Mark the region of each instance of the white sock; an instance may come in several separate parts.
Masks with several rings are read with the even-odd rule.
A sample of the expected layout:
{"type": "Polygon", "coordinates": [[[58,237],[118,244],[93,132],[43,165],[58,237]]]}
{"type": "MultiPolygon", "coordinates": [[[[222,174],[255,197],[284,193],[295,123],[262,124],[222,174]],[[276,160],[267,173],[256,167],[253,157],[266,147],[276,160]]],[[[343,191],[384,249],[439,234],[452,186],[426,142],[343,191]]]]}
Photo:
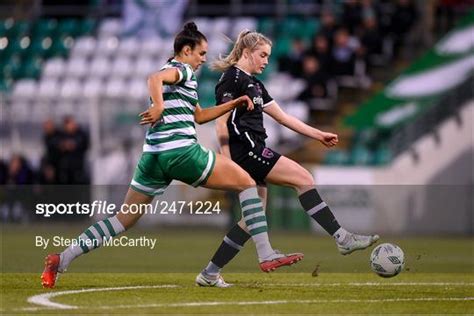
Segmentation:
{"type": "Polygon", "coordinates": [[[60,254],[60,263],[58,269],[59,272],[64,272],[72,261],[79,256],[101,246],[104,238],[108,238],[113,237],[125,231],[125,229],[116,216],[98,222],[94,224],[87,229],[77,238],[79,244],[72,244],[60,254]]]}
{"type": "Polygon", "coordinates": [[[263,205],[259,196],[256,188],[252,187],[239,193],[239,198],[242,211],[242,216],[253,241],[255,243],[258,256],[260,262],[263,261],[274,253],[274,251],[269,241],[267,223],[265,213],[263,209],[263,205]]]}
{"type": "Polygon", "coordinates": [[[337,243],[341,243],[345,241],[346,237],[349,233],[349,232],[345,230],[345,229],[341,227],[333,234],[333,236],[335,239],[337,243]]]}
{"type": "Polygon", "coordinates": [[[204,269],[204,273],[208,276],[213,277],[217,277],[220,272],[221,269],[211,261],[210,261],[206,268],[204,269]]]}
{"type": "Polygon", "coordinates": [[[268,233],[260,233],[260,234],[253,236],[252,237],[252,241],[253,240],[256,246],[257,253],[259,260],[259,262],[262,262],[266,260],[269,260],[269,257],[273,255],[275,252],[271,245],[269,241],[268,233]]]}

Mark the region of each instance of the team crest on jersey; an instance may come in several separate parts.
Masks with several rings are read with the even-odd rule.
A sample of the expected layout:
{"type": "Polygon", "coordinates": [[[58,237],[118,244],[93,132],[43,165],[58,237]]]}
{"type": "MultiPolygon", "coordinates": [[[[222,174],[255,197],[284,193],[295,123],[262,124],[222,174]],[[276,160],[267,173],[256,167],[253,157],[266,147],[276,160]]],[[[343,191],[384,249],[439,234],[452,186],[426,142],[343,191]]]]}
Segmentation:
{"type": "Polygon", "coordinates": [[[274,154],[269,148],[264,148],[262,152],[262,156],[265,158],[269,159],[273,158],[274,154]]]}

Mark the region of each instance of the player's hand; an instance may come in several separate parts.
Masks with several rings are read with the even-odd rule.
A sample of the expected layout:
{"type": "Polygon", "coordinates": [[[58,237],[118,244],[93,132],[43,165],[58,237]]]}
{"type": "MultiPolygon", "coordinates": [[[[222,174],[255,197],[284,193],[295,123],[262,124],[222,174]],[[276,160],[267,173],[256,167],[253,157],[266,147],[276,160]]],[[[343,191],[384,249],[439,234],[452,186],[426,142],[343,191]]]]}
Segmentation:
{"type": "Polygon", "coordinates": [[[236,101],[240,106],[244,106],[246,107],[248,111],[250,111],[254,109],[254,105],[252,101],[247,95],[244,95],[236,99],[236,101]]]}
{"type": "Polygon", "coordinates": [[[319,140],[322,144],[329,148],[334,146],[337,145],[338,141],[338,135],[336,134],[325,132],[321,132],[321,134],[319,140]]]}
{"type": "Polygon", "coordinates": [[[152,104],[147,110],[139,114],[141,118],[140,123],[140,125],[144,125],[151,124],[153,128],[156,124],[160,122],[162,111],[159,107],[156,107],[152,104]]]}

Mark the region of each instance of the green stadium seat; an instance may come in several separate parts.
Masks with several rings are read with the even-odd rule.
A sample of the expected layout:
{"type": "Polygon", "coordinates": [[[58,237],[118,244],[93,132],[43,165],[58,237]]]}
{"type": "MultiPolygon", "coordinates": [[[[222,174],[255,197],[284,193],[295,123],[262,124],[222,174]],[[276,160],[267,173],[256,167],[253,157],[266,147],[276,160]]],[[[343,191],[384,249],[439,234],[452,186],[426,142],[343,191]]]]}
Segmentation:
{"type": "Polygon", "coordinates": [[[301,36],[304,40],[309,41],[311,41],[314,36],[319,32],[320,28],[320,21],[314,18],[311,18],[304,21],[303,26],[301,30],[301,36]]]}
{"type": "Polygon", "coordinates": [[[288,18],[284,18],[277,23],[276,32],[278,36],[288,36],[292,34],[292,28],[294,28],[294,23],[293,19],[288,18]]]}
{"type": "Polygon", "coordinates": [[[381,146],[375,150],[374,157],[374,164],[377,165],[384,165],[390,162],[392,158],[392,154],[389,148],[385,146],[381,146]]]}
{"type": "Polygon", "coordinates": [[[21,71],[21,63],[19,58],[16,58],[11,60],[11,62],[3,67],[3,78],[10,79],[15,79],[20,78],[22,74],[21,71]]]}
{"type": "Polygon", "coordinates": [[[51,47],[48,51],[46,55],[46,57],[59,56],[66,57],[68,54],[69,50],[72,46],[74,42],[73,38],[69,36],[65,37],[55,39],[51,47]]]}
{"type": "Polygon", "coordinates": [[[0,92],[6,93],[6,92],[10,90],[11,86],[12,86],[13,80],[9,78],[0,78],[0,92]]]}
{"type": "Polygon", "coordinates": [[[92,34],[95,29],[96,25],[96,20],[92,19],[85,19],[81,21],[80,26],[80,32],[76,35],[88,35],[92,34]]]}
{"type": "Polygon", "coordinates": [[[6,37],[9,29],[12,26],[9,26],[9,24],[13,25],[13,22],[7,22],[10,20],[0,20],[0,37],[6,37]]]}
{"type": "Polygon", "coordinates": [[[215,83],[217,83],[213,80],[204,80],[199,82],[198,91],[199,96],[200,104],[203,107],[210,107],[214,105],[215,105],[215,83]]]}
{"type": "Polygon", "coordinates": [[[213,80],[217,82],[221,74],[217,71],[214,71],[209,68],[209,64],[208,64],[206,65],[205,65],[201,68],[199,78],[199,82],[202,80],[213,80]]]}
{"type": "Polygon", "coordinates": [[[65,36],[69,35],[74,37],[78,36],[81,32],[81,28],[80,22],[76,19],[62,19],[64,20],[60,20],[58,26],[56,30],[56,35],[62,37],[60,36],[65,36]]]}
{"type": "Polygon", "coordinates": [[[285,36],[292,36],[292,37],[296,36],[305,38],[309,34],[314,34],[315,30],[316,20],[314,19],[309,19],[297,17],[290,17],[285,19],[280,23],[278,25],[278,34],[285,36]]]}
{"type": "Polygon", "coordinates": [[[27,34],[29,30],[30,26],[29,22],[25,21],[15,21],[12,26],[8,29],[7,36],[10,38],[16,38],[21,37],[27,34]]]}
{"type": "Polygon", "coordinates": [[[29,21],[16,21],[12,18],[4,20],[0,20],[0,65],[2,88],[9,89],[13,80],[19,79],[25,77],[37,78],[40,76],[41,68],[44,59],[56,56],[67,57],[70,49],[73,46],[75,37],[86,34],[91,34],[94,30],[96,26],[96,20],[92,19],[65,19],[61,20],[51,19],[40,19],[31,24],[29,21]],[[7,38],[7,42],[1,38],[7,38]]]}
{"type": "Polygon", "coordinates": [[[275,58],[278,58],[289,53],[291,49],[291,38],[286,36],[282,36],[277,39],[278,40],[273,41],[272,54],[275,58]]]}
{"type": "Polygon", "coordinates": [[[269,18],[261,18],[258,22],[258,31],[268,36],[274,35],[273,34],[275,30],[275,23],[273,19],[269,18]]]}
{"type": "Polygon", "coordinates": [[[330,152],[329,150],[325,156],[324,163],[330,165],[345,165],[349,163],[349,156],[347,152],[343,150],[331,150],[330,152]]]}
{"type": "Polygon", "coordinates": [[[24,61],[21,66],[18,73],[16,74],[18,75],[13,78],[17,79],[26,77],[31,78],[39,78],[41,70],[41,66],[43,61],[44,60],[39,57],[34,56],[24,61]]]}
{"type": "Polygon", "coordinates": [[[1,59],[0,60],[0,69],[2,69],[3,70],[5,66],[12,65],[20,64],[21,58],[22,57],[18,54],[13,54],[1,59]]]}
{"type": "Polygon", "coordinates": [[[350,156],[350,164],[357,165],[368,165],[372,164],[373,156],[371,152],[368,148],[361,146],[357,146],[352,149],[350,156]]]}
{"type": "Polygon", "coordinates": [[[52,49],[53,39],[49,36],[45,37],[39,37],[34,39],[30,47],[29,52],[30,55],[44,56],[48,55],[50,49],[51,50],[52,49]]]}
{"type": "Polygon", "coordinates": [[[376,135],[375,131],[371,129],[363,129],[355,132],[353,138],[353,145],[356,146],[372,146],[375,141],[376,135]]]}
{"type": "Polygon", "coordinates": [[[5,53],[10,56],[15,54],[22,55],[30,49],[31,42],[31,38],[28,36],[22,36],[24,37],[13,38],[9,41],[8,45],[5,50],[5,53]]]}
{"type": "Polygon", "coordinates": [[[56,19],[40,19],[34,23],[32,27],[31,34],[35,37],[43,37],[52,36],[56,29],[58,25],[58,23],[56,19]]]}

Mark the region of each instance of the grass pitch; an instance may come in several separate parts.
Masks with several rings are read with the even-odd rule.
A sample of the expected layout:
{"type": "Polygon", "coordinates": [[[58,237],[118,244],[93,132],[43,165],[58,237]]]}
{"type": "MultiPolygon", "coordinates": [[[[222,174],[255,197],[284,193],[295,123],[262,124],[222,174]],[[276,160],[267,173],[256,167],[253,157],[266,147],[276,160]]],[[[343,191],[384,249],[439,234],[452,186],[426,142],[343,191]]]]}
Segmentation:
{"type": "Polygon", "coordinates": [[[199,288],[194,285],[194,277],[205,265],[222,239],[224,232],[199,230],[167,230],[159,232],[133,231],[127,235],[157,237],[158,243],[154,250],[139,248],[103,248],[77,259],[66,274],[62,275],[55,290],[41,289],[40,277],[44,254],[61,250],[57,248],[40,249],[34,246],[34,235],[50,236],[58,234],[74,237],[83,229],[82,225],[77,227],[50,226],[42,227],[5,226],[2,232],[2,275],[0,307],[1,314],[114,314],[118,313],[131,314],[159,313],[172,314],[390,314],[474,314],[474,263],[472,238],[382,238],[380,242],[396,242],[406,253],[406,270],[394,278],[384,279],[370,272],[368,261],[370,250],[356,252],[348,256],[339,255],[332,240],[328,237],[284,232],[271,232],[272,244],[284,251],[300,251],[305,253],[305,259],[296,265],[267,274],[258,271],[254,247],[250,242],[234,261],[225,268],[224,278],[236,286],[227,289],[199,288]]]}

